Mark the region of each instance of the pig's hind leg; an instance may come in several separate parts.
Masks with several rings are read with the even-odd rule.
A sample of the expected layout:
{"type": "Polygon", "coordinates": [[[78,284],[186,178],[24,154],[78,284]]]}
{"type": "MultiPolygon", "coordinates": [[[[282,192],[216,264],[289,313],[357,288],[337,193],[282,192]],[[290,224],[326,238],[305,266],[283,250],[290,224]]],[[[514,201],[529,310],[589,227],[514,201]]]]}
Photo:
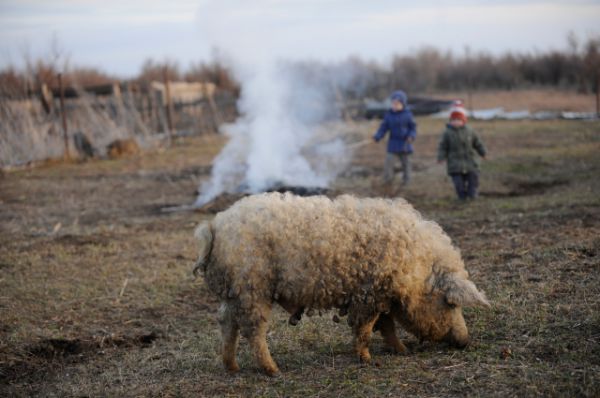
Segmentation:
{"type": "Polygon", "coordinates": [[[406,353],[407,349],[403,343],[399,340],[396,334],[396,330],[393,318],[387,314],[380,314],[380,315],[376,323],[375,322],[374,330],[379,330],[383,338],[385,343],[390,347],[397,353],[406,353]]]}
{"type": "Polygon", "coordinates": [[[236,359],[236,355],[239,339],[239,326],[235,314],[235,306],[227,302],[222,304],[220,311],[219,322],[221,327],[222,345],[222,355],[223,363],[226,369],[231,372],[237,372],[239,369],[236,359]]]}
{"type": "Polygon", "coordinates": [[[272,376],[276,375],[279,371],[278,367],[272,358],[267,344],[266,337],[268,329],[268,323],[271,311],[271,303],[253,303],[252,307],[248,309],[247,316],[244,320],[241,331],[244,336],[248,339],[258,365],[262,368],[267,375],[272,376]]]}

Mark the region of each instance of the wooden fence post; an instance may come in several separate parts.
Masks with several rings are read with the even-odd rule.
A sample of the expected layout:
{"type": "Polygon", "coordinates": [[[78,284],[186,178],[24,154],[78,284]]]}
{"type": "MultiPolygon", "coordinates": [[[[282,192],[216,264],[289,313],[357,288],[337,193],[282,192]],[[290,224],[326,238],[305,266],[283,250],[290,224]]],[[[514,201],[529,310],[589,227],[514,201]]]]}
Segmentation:
{"type": "Polygon", "coordinates": [[[165,104],[167,116],[168,132],[169,142],[171,142],[173,129],[172,108],[171,98],[170,91],[170,86],[167,71],[167,66],[163,70],[163,76],[165,88],[165,104]]]}
{"type": "Polygon", "coordinates": [[[158,103],[156,91],[151,86],[148,93],[148,99],[150,110],[150,122],[152,126],[156,131],[160,131],[161,126],[160,117],[160,111],[157,104],[158,103]]]}
{"type": "Polygon", "coordinates": [[[64,87],[62,77],[62,73],[58,73],[58,79],[60,95],[60,102],[62,123],[64,144],[64,157],[66,160],[70,159],[69,143],[67,126],[66,113],[64,101],[64,87]]]}
{"type": "Polygon", "coordinates": [[[209,89],[208,83],[202,83],[203,95],[205,96],[210,108],[211,112],[211,116],[214,132],[218,134],[220,124],[222,123],[222,119],[219,113],[218,109],[214,100],[214,89],[209,89]]]}
{"type": "Polygon", "coordinates": [[[596,117],[600,118],[600,68],[596,73],[596,117]]]}
{"type": "Polygon", "coordinates": [[[43,108],[46,113],[49,114],[52,112],[53,97],[46,83],[42,83],[40,89],[40,100],[43,108]]]}
{"type": "Polygon", "coordinates": [[[120,86],[117,82],[113,82],[111,86],[112,97],[110,100],[113,105],[115,113],[114,115],[116,124],[119,126],[122,126],[127,129],[127,126],[125,126],[127,119],[125,115],[125,111],[120,86]]]}

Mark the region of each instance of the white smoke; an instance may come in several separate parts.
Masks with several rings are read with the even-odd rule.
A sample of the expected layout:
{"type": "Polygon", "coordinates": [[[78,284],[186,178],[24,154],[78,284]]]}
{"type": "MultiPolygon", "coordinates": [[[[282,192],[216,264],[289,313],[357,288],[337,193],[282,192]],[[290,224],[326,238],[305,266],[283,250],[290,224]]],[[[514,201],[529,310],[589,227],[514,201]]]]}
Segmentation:
{"type": "Polygon", "coordinates": [[[343,167],[347,158],[342,140],[334,140],[327,143],[316,143],[315,133],[319,124],[331,117],[334,110],[334,98],[330,98],[333,89],[311,78],[295,64],[279,57],[277,49],[282,43],[274,44],[260,27],[253,26],[251,16],[220,6],[215,2],[207,2],[205,12],[219,17],[211,19],[205,18],[205,28],[207,36],[216,38],[213,44],[226,55],[232,69],[242,88],[238,106],[241,116],[234,124],[222,126],[222,131],[229,136],[229,141],[214,161],[210,180],[202,184],[195,205],[200,206],[208,202],[223,192],[259,192],[276,184],[286,185],[320,187],[326,187],[343,167]],[[236,38],[227,35],[227,24],[235,24],[238,32],[245,25],[248,33],[236,38]],[[244,14],[248,19],[239,17],[244,14]]]}

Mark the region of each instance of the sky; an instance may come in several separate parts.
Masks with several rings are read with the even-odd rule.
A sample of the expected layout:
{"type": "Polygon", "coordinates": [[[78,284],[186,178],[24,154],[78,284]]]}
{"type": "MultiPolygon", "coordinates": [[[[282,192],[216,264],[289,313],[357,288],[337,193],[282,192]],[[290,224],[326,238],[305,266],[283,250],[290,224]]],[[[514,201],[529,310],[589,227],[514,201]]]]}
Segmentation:
{"type": "Polygon", "coordinates": [[[462,55],[467,47],[473,52],[484,51],[490,53],[545,51],[551,49],[566,49],[569,31],[583,40],[600,34],[600,0],[549,1],[481,0],[444,1],[362,0],[99,0],[0,0],[0,69],[9,65],[22,67],[25,59],[50,58],[54,47],[67,56],[71,65],[98,68],[108,73],[125,78],[137,74],[146,58],[177,61],[184,70],[192,63],[210,61],[217,47],[220,53],[243,53],[256,57],[272,57],[334,61],[354,56],[385,63],[393,54],[406,54],[428,45],[462,55]]]}

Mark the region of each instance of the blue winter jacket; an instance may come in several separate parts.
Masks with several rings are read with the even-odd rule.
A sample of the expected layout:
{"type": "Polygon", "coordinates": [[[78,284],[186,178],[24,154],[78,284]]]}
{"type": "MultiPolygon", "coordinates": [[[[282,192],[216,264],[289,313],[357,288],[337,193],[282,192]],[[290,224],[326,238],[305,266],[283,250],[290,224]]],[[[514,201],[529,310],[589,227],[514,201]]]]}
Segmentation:
{"type": "Polygon", "coordinates": [[[387,148],[387,152],[392,153],[413,153],[413,148],[411,143],[407,141],[410,136],[414,140],[416,136],[416,123],[414,122],[412,113],[408,110],[405,101],[404,103],[405,106],[403,110],[399,112],[395,112],[391,109],[387,111],[381,124],[378,130],[374,136],[375,141],[380,141],[386,134],[389,130],[390,134],[387,148]]]}

